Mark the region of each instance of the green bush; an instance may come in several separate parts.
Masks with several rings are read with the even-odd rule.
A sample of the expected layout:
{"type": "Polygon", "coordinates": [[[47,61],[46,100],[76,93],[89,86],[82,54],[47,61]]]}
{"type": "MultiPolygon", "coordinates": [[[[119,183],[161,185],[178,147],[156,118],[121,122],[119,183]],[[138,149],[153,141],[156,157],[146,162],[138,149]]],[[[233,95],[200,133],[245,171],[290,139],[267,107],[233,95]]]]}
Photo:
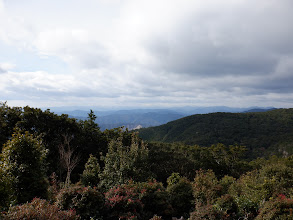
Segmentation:
{"type": "Polygon", "coordinates": [[[182,216],[186,218],[188,218],[190,212],[194,205],[194,200],[192,188],[192,185],[189,180],[186,179],[179,176],[179,180],[178,178],[172,178],[174,177],[173,173],[167,181],[168,182],[167,191],[169,194],[170,202],[173,208],[173,216],[177,216],[178,217],[182,216]]]}
{"type": "Polygon", "coordinates": [[[22,205],[9,207],[9,211],[2,217],[6,220],[32,219],[41,220],[71,220],[80,219],[79,217],[74,210],[64,211],[61,210],[55,205],[50,204],[48,201],[37,198],[35,198],[31,203],[27,203],[22,205]]]}
{"type": "Polygon", "coordinates": [[[62,189],[59,193],[56,198],[56,205],[63,210],[73,209],[76,210],[76,213],[79,214],[82,219],[89,219],[91,218],[98,219],[103,217],[105,205],[105,200],[103,194],[94,188],[89,187],[85,187],[78,185],[76,185],[71,187],[62,189]]]}
{"type": "Polygon", "coordinates": [[[239,215],[243,217],[248,216],[251,218],[255,217],[258,213],[264,202],[268,201],[272,198],[281,193],[289,197],[292,193],[292,186],[293,172],[292,168],[288,166],[284,163],[280,161],[275,158],[275,160],[270,159],[270,164],[264,164],[259,170],[255,170],[247,173],[243,175],[235,182],[229,187],[229,194],[233,196],[236,203],[237,203],[239,215]]]}

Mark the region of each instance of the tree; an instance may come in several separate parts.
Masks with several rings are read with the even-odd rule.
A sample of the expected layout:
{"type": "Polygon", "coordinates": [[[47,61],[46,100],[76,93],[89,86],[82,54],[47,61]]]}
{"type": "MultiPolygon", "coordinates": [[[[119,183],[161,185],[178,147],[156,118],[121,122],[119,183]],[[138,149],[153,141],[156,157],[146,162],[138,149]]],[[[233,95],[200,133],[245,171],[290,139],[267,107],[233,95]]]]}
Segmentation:
{"type": "Polygon", "coordinates": [[[1,164],[3,172],[8,176],[11,177],[11,182],[15,198],[18,203],[23,203],[31,200],[35,197],[43,197],[43,198],[47,196],[47,190],[48,182],[46,177],[46,173],[47,165],[45,160],[47,153],[47,149],[43,146],[42,141],[39,137],[35,137],[28,132],[23,132],[19,130],[16,130],[12,137],[4,146],[1,156],[1,164]]]}
{"type": "Polygon", "coordinates": [[[70,142],[72,139],[73,138],[67,135],[64,135],[64,143],[59,145],[59,150],[60,162],[63,167],[66,171],[66,174],[65,187],[69,187],[70,183],[70,176],[73,170],[76,166],[78,163],[80,159],[79,155],[75,154],[74,149],[70,146],[70,142]]]}
{"type": "Polygon", "coordinates": [[[6,102],[0,102],[0,150],[1,150],[4,143],[10,138],[13,133],[13,130],[16,124],[20,119],[22,111],[22,108],[18,107],[12,107],[12,108],[7,105],[6,102]]]}
{"type": "Polygon", "coordinates": [[[116,185],[125,183],[131,179],[138,181],[148,180],[149,174],[145,171],[148,154],[148,149],[146,145],[141,141],[139,139],[136,133],[133,133],[132,136],[131,145],[127,146],[123,145],[123,131],[121,131],[121,136],[116,139],[114,139],[109,143],[108,152],[105,157],[102,157],[103,162],[104,160],[105,165],[104,169],[100,176],[101,181],[100,185],[108,189],[116,185]]]}
{"type": "Polygon", "coordinates": [[[31,108],[27,105],[23,110],[20,121],[15,125],[22,130],[28,131],[32,134],[37,135],[42,135],[42,138],[44,146],[49,149],[47,160],[49,164],[48,171],[48,175],[54,172],[58,173],[59,178],[62,178],[58,154],[60,153],[58,148],[60,144],[63,144],[64,140],[63,134],[69,134],[79,138],[74,139],[71,143],[72,146],[83,146],[83,148],[86,148],[85,144],[79,143],[74,143],[79,140],[81,129],[79,125],[75,119],[69,118],[66,114],[58,115],[53,113],[48,110],[43,111],[37,108],[31,108]]]}
{"type": "Polygon", "coordinates": [[[90,156],[86,164],[85,163],[85,168],[81,177],[81,182],[86,186],[91,186],[93,187],[98,185],[99,181],[99,176],[98,176],[100,172],[100,166],[98,162],[98,159],[92,155],[90,155],[90,156]]]}
{"type": "Polygon", "coordinates": [[[0,193],[1,197],[0,202],[0,212],[7,209],[9,206],[9,205],[14,203],[15,197],[13,194],[12,181],[13,180],[11,176],[4,170],[3,164],[4,163],[0,162],[0,193]]]}

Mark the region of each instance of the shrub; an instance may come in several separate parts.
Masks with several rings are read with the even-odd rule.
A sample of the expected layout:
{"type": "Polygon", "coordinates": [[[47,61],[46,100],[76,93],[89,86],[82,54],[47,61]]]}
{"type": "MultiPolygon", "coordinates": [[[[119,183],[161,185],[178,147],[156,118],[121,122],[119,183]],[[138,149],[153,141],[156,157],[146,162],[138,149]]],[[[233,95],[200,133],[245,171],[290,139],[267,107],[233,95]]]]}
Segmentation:
{"type": "Polygon", "coordinates": [[[151,180],[147,182],[142,182],[136,183],[129,180],[127,184],[123,184],[112,188],[105,194],[106,200],[106,205],[110,214],[108,217],[111,219],[115,219],[119,218],[123,219],[127,219],[131,217],[141,219],[149,219],[156,215],[162,216],[163,219],[171,217],[173,213],[173,209],[169,201],[169,194],[161,183],[154,180],[151,180]]]}
{"type": "Polygon", "coordinates": [[[167,192],[169,193],[170,202],[173,208],[173,216],[177,216],[178,217],[182,216],[186,218],[188,218],[191,210],[194,205],[194,200],[192,188],[192,185],[189,180],[186,179],[179,176],[179,179],[176,178],[176,181],[174,181],[174,178],[168,178],[167,182],[168,182],[167,192]]]}
{"type": "Polygon", "coordinates": [[[57,179],[58,178],[55,172],[54,172],[50,175],[49,180],[49,184],[50,184],[48,188],[48,199],[50,202],[54,202],[56,201],[56,197],[58,194],[60,190],[60,184],[57,179]]]}
{"type": "Polygon", "coordinates": [[[190,214],[190,220],[207,220],[205,219],[213,220],[217,220],[222,219],[222,213],[218,211],[211,205],[207,204],[208,205],[196,205],[195,210],[195,211],[190,214]]]}
{"type": "Polygon", "coordinates": [[[213,205],[215,210],[222,214],[222,218],[225,219],[236,219],[237,213],[238,213],[237,209],[237,205],[232,196],[228,194],[226,194],[217,199],[214,205],[213,205]]]}
{"type": "Polygon", "coordinates": [[[27,219],[48,220],[71,220],[80,219],[79,217],[74,210],[64,211],[61,210],[55,205],[50,204],[48,201],[37,198],[35,198],[31,203],[27,203],[22,205],[10,207],[8,213],[6,213],[3,217],[4,219],[11,220],[27,219]]]}
{"type": "Polygon", "coordinates": [[[275,198],[274,198],[269,201],[265,202],[261,209],[259,214],[256,218],[256,220],[271,220],[275,219],[286,220],[292,220],[293,218],[293,199],[286,198],[286,196],[282,194],[275,198]]]}
{"type": "Polygon", "coordinates": [[[88,219],[93,218],[95,219],[102,218],[104,213],[103,213],[105,206],[105,200],[103,194],[94,188],[88,187],[83,187],[79,185],[76,185],[71,187],[63,189],[60,191],[56,198],[56,205],[62,209],[63,210],[73,209],[76,210],[76,213],[79,214],[82,219],[88,219]]]}
{"type": "Polygon", "coordinates": [[[160,216],[155,215],[150,219],[148,220],[162,220],[162,217],[160,216]]]}
{"type": "Polygon", "coordinates": [[[237,204],[239,213],[242,217],[246,216],[255,217],[264,203],[274,197],[278,194],[282,193],[288,196],[292,193],[292,189],[293,169],[285,164],[286,163],[276,160],[269,164],[263,165],[261,169],[252,171],[247,173],[243,175],[235,182],[229,187],[229,194],[233,196],[237,204]]]}
{"type": "Polygon", "coordinates": [[[227,194],[230,186],[237,181],[236,180],[234,177],[233,177],[226,175],[219,181],[219,182],[222,187],[222,192],[223,194],[227,194]]]}
{"type": "Polygon", "coordinates": [[[220,184],[213,171],[212,170],[208,170],[206,171],[201,169],[197,171],[196,172],[196,176],[194,180],[193,187],[193,194],[195,199],[195,203],[204,205],[207,204],[213,204],[217,198],[221,196],[222,190],[223,187],[220,184]]]}
{"type": "Polygon", "coordinates": [[[111,188],[105,195],[106,201],[106,206],[109,210],[109,214],[108,218],[113,219],[134,219],[141,216],[140,215],[143,207],[143,204],[139,198],[139,192],[137,184],[136,184],[131,181],[127,184],[125,184],[111,188]]]}
{"type": "Polygon", "coordinates": [[[173,209],[169,201],[169,195],[162,183],[155,180],[149,180],[148,182],[144,182],[139,184],[140,194],[140,198],[143,204],[144,204],[143,213],[143,219],[148,219],[152,217],[155,214],[162,216],[163,219],[167,219],[171,217],[173,213],[173,209]]]}
{"type": "Polygon", "coordinates": [[[261,180],[257,171],[253,171],[241,176],[238,180],[231,185],[228,191],[230,195],[232,195],[237,205],[238,209],[239,215],[243,217],[248,216],[255,217],[262,202],[265,201],[267,194],[263,187],[263,184],[261,180]]]}

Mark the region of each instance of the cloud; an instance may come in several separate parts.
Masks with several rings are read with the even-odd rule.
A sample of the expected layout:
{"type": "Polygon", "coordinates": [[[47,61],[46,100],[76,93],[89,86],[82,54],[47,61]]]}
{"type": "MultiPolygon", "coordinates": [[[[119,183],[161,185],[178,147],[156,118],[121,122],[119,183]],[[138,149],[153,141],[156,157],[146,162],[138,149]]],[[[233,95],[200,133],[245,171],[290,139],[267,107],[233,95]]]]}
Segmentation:
{"type": "Polygon", "coordinates": [[[230,1],[222,1],[218,4],[213,2],[201,3],[205,6],[200,10],[196,10],[172,28],[171,33],[163,33],[158,37],[150,38],[148,44],[148,49],[156,59],[159,67],[169,71],[205,76],[216,75],[216,76],[242,74],[266,74],[272,71],[274,67],[278,64],[280,55],[284,55],[292,53],[293,48],[289,45],[293,36],[293,30],[289,25],[288,20],[292,20],[293,16],[288,9],[292,3],[288,2],[281,4],[277,1],[268,1],[269,3],[262,1],[257,3],[250,1],[235,1],[234,5],[230,1]],[[215,5],[219,7],[208,7],[215,5]]]}
{"type": "Polygon", "coordinates": [[[127,0],[123,1],[76,1],[41,1],[31,0],[24,2],[0,1],[0,41],[44,59],[51,60],[62,60],[67,67],[62,70],[56,67],[53,72],[32,63],[29,71],[23,70],[16,62],[17,70],[0,66],[1,99],[9,99],[26,100],[32,104],[34,100],[47,99],[56,104],[89,103],[95,102],[104,105],[141,105],[145,106],[156,105],[236,105],[240,106],[255,105],[291,106],[293,102],[292,94],[293,76],[293,31],[289,21],[293,20],[292,1],[262,0],[256,2],[251,0],[191,1],[167,0],[157,1],[152,0],[144,1],[127,0]]]}
{"type": "Polygon", "coordinates": [[[15,66],[14,64],[10,63],[0,63],[0,73],[5,73],[9,70],[13,69],[15,66]]]}

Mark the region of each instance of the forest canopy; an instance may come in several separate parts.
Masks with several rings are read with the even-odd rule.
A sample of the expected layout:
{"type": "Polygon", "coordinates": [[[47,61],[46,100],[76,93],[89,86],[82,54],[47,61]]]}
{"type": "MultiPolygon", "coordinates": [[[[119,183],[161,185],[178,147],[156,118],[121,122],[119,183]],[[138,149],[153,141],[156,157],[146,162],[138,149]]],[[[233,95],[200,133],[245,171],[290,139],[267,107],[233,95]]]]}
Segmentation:
{"type": "Polygon", "coordinates": [[[291,153],[293,113],[291,109],[284,109],[263,113],[255,113],[235,114],[219,113],[187,117],[156,128],[144,129],[139,133],[120,128],[102,131],[96,121],[96,115],[90,110],[87,120],[77,120],[66,115],[58,115],[48,110],[26,107],[10,107],[5,103],[0,103],[0,144],[1,148],[0,161],[0,204],[1,218],[8,219],[150,219],[172,219],[172,217],[198,219],[292,219],[293,197],[293,157],[291,153]],[[138,136],[151,138],[157,142],[146,142],[138,136]],[[265,152],[262,157],[258,157],[260,152],[265,152]]]}

